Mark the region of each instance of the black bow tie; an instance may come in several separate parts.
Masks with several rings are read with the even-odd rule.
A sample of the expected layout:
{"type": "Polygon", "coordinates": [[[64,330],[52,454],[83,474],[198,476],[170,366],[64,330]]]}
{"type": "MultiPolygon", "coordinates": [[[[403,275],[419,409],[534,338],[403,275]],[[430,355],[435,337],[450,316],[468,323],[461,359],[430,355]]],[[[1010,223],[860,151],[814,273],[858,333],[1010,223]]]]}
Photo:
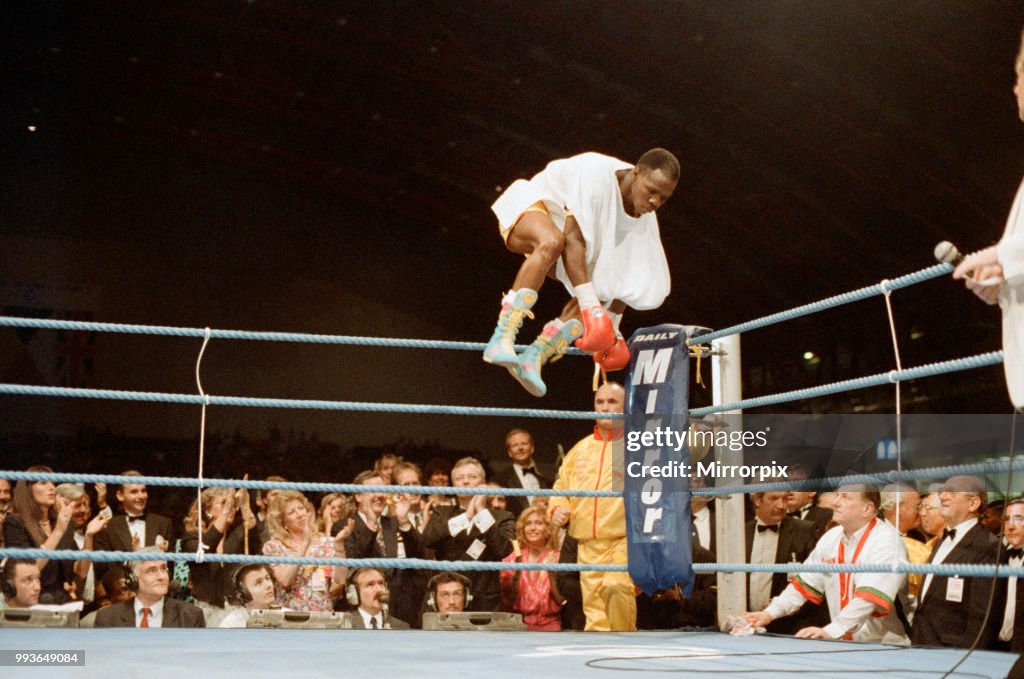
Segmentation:
{"type": "Polygon", "coordinates": [[[143,521],[144,523],[146,517],[144,513],[137,516],[126,515],[127,521],[130,523],[136,521],[143,521]]]}
{"type": "Polygon", "coordinates": [[[757,524],[757,532],[772,531],[778,533],[779,529],[779,524],[767,525],[761,524],[757,524]]]}
{"type": "Polygon", "coordinates": [[[1024,548],[1019,547],[1017,548],[1006,548],[1006,554],[1008,559],[1019,558],[1024,557],[1024,548]]]}
{"type": "Polygon", "coordinates": [[[943,540],[948,538],[951,540],[955,539],[956,529],[944,529],[943,534],[943,540]]]}
{"type": "Polygon", "coordinates": [[[530,467],[524,467],[522,471],[523,474],[530,474],[535,476],[536,478],[538,475],[536,469],[537,468],[532,466],[530,467]]]}
{"type": "Polygon", "coordinates": [[[786,515],[792,518],[802,519],[802,510],[795,510],[797,511],[790,512],[786,515]]]}

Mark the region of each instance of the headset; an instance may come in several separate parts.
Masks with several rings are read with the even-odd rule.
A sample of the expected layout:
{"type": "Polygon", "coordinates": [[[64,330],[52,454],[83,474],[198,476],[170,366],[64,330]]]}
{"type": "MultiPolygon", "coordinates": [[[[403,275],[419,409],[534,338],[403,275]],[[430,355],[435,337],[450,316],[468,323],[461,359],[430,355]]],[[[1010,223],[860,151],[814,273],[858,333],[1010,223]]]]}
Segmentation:
{"type": "Polygon", "coordinates": [[[0,566],[2,569],[2,576],[0,576],[0,590],[7,601],[17,597],[17,592],[14,578],[16,567],[18,563],[29,563],[26,561],[9,558],[5,558],[0,566]]]}
{"type": "Polygon", "coordinates": [[[463,585],[465,601],[465,606],[467,609],[474,598],[470,590],[472,584],[469,578],[457,572],[444,572],[433,576],[429,581],[427,586],[428,592],[427,603],[431,611],[437,611],[436,599],[435,595],[439,579],[445,576],[453,576],[463,585]]]}
{"type": "MultiPolygon", "coordinates": [[[[383,577],[384,573],[378,568],[372,567],[356,568],[348,575],[346,587],[346,599],[349,604],[354,607],[358,607],[361,603],[361,599],[358,586],[355,582],[355,578],[361,573],[372,570],[379,572],[383,577]]],[[[385,589],[388,590],[386,579],[385,580],[385,589]]]]}
{"type": "Polygon", "coordinates": [[[266,564],[250,564],[238,565],[232,572],[231,579],[234,589],[234,596],[243,607],[254,600],[244,581],[244,577],[250,572],[257,570],[265,570],[271,578],[274,578],[269,568],[266,564]]]}

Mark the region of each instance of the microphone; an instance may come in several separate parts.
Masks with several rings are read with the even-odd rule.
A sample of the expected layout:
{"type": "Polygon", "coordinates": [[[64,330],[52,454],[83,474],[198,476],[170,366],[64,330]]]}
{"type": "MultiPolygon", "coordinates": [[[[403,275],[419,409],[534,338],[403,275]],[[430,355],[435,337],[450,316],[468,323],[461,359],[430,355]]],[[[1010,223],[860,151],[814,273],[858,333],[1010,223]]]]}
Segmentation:
{"type": "MultiPolygon", "coordinates": [[[[949,241],[942,241],[935,246],[933,253],[936,260],[942,263],[946,263],[955,266],[960,264],[964,259],[963,254],[949,241]]],[[[989,277],[979,282],[974,280],[973,276],[967,275],[968,279],[975,282],[976,285],[987,286],[994,286],[1002,283],[1003,279],[998,276],[989,277]]]]}

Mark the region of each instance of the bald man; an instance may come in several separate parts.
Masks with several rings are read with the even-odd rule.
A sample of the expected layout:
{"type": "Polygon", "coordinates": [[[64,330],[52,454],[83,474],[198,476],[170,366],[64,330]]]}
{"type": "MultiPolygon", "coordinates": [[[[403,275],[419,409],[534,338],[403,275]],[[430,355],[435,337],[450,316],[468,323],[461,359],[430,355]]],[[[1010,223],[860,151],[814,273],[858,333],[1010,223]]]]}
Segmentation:
{"type": "MultiPolygon", "coordinates": [[[[620,497],[607,498],[551,497],[548,512],[554,524],[560,526],[568,525],[568,533],[578,541],[578,564],[627,564],[627,546],[624,499],[620,497]]],[[[567,454],[553,488],[572,490],[613,490],[613,477],[617,474],[621,488],[621,470],[613,471],[613,458],[622,459],[623,421],[603,418],[597,420],[594,433],[578,442],[567,454]]],[[[582,572],[580,579],[586,623],[585,629],[589,631],[631,631],[636,629],[636,602],[634,585],[627,572],[582,572]]],[[[624,412],[625,392],[621,385],[609,381],[595,392],[595,411],[602,413],[620,413],[624,412]]]]}

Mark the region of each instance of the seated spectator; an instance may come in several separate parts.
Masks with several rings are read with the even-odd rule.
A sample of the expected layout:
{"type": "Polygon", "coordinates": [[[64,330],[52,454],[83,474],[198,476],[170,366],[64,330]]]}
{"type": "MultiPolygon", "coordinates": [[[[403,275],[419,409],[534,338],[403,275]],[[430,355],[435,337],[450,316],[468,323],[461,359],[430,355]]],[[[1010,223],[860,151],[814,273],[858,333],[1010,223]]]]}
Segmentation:
{"type": "Polygon", "coordinates": [[[473,597],[470,591],[471,581],[462,574],[454,572],[443,572],[434,576],[428,583],[427,610],[442,613],[456,613],[463,612],[472,602],[473,597]]]}
{"type": "MultiPolygon", "coordinates": [[[[170,547],[173,531],[171,519],[161,515],[146,511],[149,499],[148,490],[145,485],[131,482],[131,478],[141,476],[140,472],[133,470],[127,470],[120,475],[126,478],[114,495],[122,507],[122,513],[116,514],[96,536],[95,545],[97,550],[110,551],[134,551],[146,546],[156,546],[160,551],[165,551],[170,547]]],[[[108,568],[117,568],[121,566],[104,562],[97,562],[96,567],[99,577],[103,576],[108,568]]]]}
{"type": "Polygon", "coordinates": [[[349,604],[356,608],[351,615],[352,629],[409,629],[409,625],[404,621],[389,614],[389,592],[384,573],[378,568],[360,568],[353,570],[347,581],[346,596],[349,604]]]}
{"type": "MultiPolygon", "coordinates": [[[[500,571],[500,578],[504,608],[513,612],[521,613],[529,631],[557,631],[561,629],[560,610],[565,601],[558,589],[555,573],[548,571],[500,571]]],[[[554,531],[543,509],[536,507],[528,507],[519,516],[515,528],[517,541],[513,551],[502,560],[509,563],[558,563],[559,553],[554,544],[554,531]]]]}
{"type": "MultiPolygon", "coordinates": [[[[95,627],[168,627],[206,627],[202,611],[194,605],[167,597],[170,580],[167,562],[162,560],[136,561],[125,565],[127,587],[135,592],[134,598],[99,609],[95,621],[95,627]]],[[[157,556],[163,552],[155,547],[148,547],[137,551],[157,556]]]]}
{"type": "Polygon", "coordinates": [[[3,521],[9,510],[12,497],[12,487],[9,480],[0,478],[0,547],[4,547],[2,528],[3,521]]]}
{"type": "Polygon", "coordinates": [[[375,461],[374,470],[382,479],[385,485],[392,485],[392,472],[396,464],[402,461],[401,457],[393,453],[384,453],[375,461]]]}
{"type": "Polygon", "coordinates": [[[219,628],[246,628],[251,611],[271,608],[276,597],[276,591],[274,577],[270,567],[265,564],[244,564],[233,568],[231,579],[233,589],[229,599],[231,603],[240,606],[228,613],[220,623],[219,628]]]}
{"type": "MultiPolygon", "coordinates": [[[[270,538],[263,546],[264,554],[270,556],[321,557],[346,557],[345,542],[352,531],[352,521],[333,538],[322,534],[316,528],[316,517],[312,505],[301,492],[286,490],[278,493],[270,504],[267,521],[270,538]]],[[[330,566],[280,564],[271,566],[279,589],[276,605],[298,611],[333,611],[332,597],[344,587],[347,568],[337,568],[330,566]]]]}
{"type": "MultiPolygon", "coordinates": [[[[204,488],[199,501],[193,500],[183,523],[182,553],[196,553],[199,547],[199,536],[201,530],[204,553],[223,554],[244,554],[244,524],[239,518],[236,503],[237,495],[231,488],[204,488]],[[200,502],[202,507],[202,519],[199,515],[200,502]]],[[[193,561],[187,563],[190,579],[190,589],[196,603],[203,611],[208,626],[215,628],[226,613],[225,606],[226,599],[234,590],[231,580],[231,566],[223,563],[205,561],[201,563],[193,561]]],[[[259,539],[255,525],[250,529],[250,541],[256,543],[259,539]]]]}
{"type": "MultiPolygon", "coordinates": [[[[515,521],[510,513],[499,510],[489,510],[486,506],[486,496],[459,495],[456,506],[434,506],[432,517],[423,535],[425,546],[435,550],[438,559],[453,561],[471,560],[482,561],[499,561],[512,551],[511,541],[514,537],[515,521]]],[[[467,576],[472,583],[470,589],[473,596],[473,610],[498,611],[501,603],[501,592],[498,572],[473,571],[467,576]]],[[[476,458],[468,457],[458,461],[453,469],[452,476],[455,487],[478,487],[485,482],[483,465],[476,458]]]]}
{"type": "Polygon", "coordinates": [[[332,492],[324,495],[320,502],[318,514],[318,530],[325,534],[333,534],[331,530],[337,521],[347,522],[355,512],[355,506],[351,499],[343,493],[332,492]]]}
{"type": "MultiPolygon", "coordinates": [[[[487,505],[489,509],[508,511],[508,498],[504,495],[489,495],[487,498],[487,505]]],[[[493,482],[485,484],[485,487],[495,489],[499,489],[503,487],[498,484],[493,482]]]]}
{"type": "MultiPolygon", "coordinates": [[[[398,494],[390,516],[384,516],[387,495],[372,488],[383,484],[383,480],[376,471],[366,470],[357,475],[353,483],[367,486],[367,491],[354,494],[358,509],[354,521],[354,525],[345,545],[349,558],[423,558],[422,537],[409,520],[410,502],[405,494],[398,494]]],[[[380,572],[394,585],[390,604],[395,617],[404,620],[415,620],[423,599],[425,579],[417,569],[387,569],[380,572]]],[[[333,531],[341,530],[344,525],[339,522],[332,527],[333,531]]]]}
{"type": "MultiPolygon", "coordinates": [[[[13,548],[36,548],[66,550],[78,549],[70,525],[75,506],[56,494],[54,483],[48,481],[18,481],[13,492],[13,512],[8,514],[3,525],[5,547],[13,548]]],[[[62,604],[74,599],[74,562],[66,560],[61,561],[41,558],[34,561],[40,570],[42,592],[40,596],[45,603],[62,604]]],[[[32,466],[27,471],[38,472],[53,472],[51,468],[44,466],[32,466]]]]}
{"type": "MultiPolygon", "coordinates": [[[[78,484],[64,483],[56,487],[57,494],[73,505],[71,524],[73,528],[72,535],[79,550],[93,551],[95,535],[110,521],[110,516],[101,514],[91,518],[91,501],[83,486],[78,484]]],[[[95,601],[95,570],[91,561],[79,560],[74,564],[75,589],[80,599],[87,605],[95,601]]]]}
{"type": "Polygon", "coordinates": [[[4,607],[21,609],[33,607],[39,603],[41,588],[40,571],[36,564],[35,560],[9,558],[5,560],[0,582],[3,593],[4,607]]]}
{"type": "MultiPolygon", "coordinates": [[[[427,481],[426,485],[430,486],[447,487],[452,486],[450,474],[452,469],[450,462],[446,458],[440,457],[435,457],[428,461],[424,468],[423,475],[427,481]]],[[[431,494],[428,499],[432,506],[445,505],[451,505],[455,504],[455,497],[451,495],[431,494]]]]}

